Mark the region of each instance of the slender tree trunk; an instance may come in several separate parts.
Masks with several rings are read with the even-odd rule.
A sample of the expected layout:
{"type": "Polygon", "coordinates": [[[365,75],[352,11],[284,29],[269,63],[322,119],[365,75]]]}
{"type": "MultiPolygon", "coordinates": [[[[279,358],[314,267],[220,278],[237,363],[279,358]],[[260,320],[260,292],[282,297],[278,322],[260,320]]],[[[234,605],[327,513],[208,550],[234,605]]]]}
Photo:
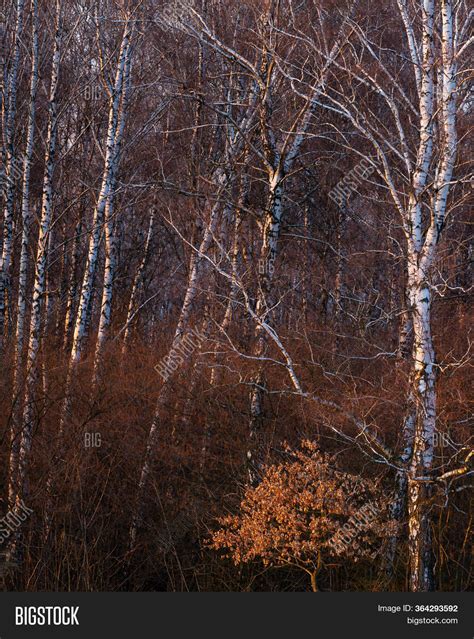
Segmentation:
{"type": "Polygon", "coordinates": [[[20,60],[20,51],[22,44],[24,10],[25,0],[17,0],[16,7],[16,21],[14,47],[12,67],[8,83],[8,96],[5,121],[6,163],[5,178],[6,187],[2,249],[0,257],[0,349],[3,345],[3,338],[5,330],[6,306],[6,300],[9,290],[9,278],[12,249],[14,200],[16,182],[19,175],[19,168],[15,150],[15,125],[17,105],[18,75],[20,60]]]}
{"type": "MultiPolygon", "coordinates": [[[[61,21],[61,0],[56,1],[55,33],[49,101],[49,119],[46,146],[45,171],[44,175],[42,205],[36,264],[28,347],[26,388],[18,463],[15,500],[16,506],[20,507],[21,503],[28,493],[28,468],[32,439],[32,433],[34,417],[34,398],[38,369],[38,355],[40,347],[41,327],[41,314],[42,300],[45,290],[48,240],[50,232],[53,204],[53,189],[52,185],[54,169],[58,118],[57,113],[57,94],[60,65],[60,56],[62,32],[61,21]]],[[[16,553],[20,534],[12,536],[12,555],[16,553]]]]}
{"type": "MultiPolygon", "coordinates": [[[[398,461],[401,468],[396,472],[394,497],[390,505],[390,517],[402,527],[407,522],[407,496],[409,463],[412,457],[416,415],[414,410],[413,399],[410,397],[406,416],[402,433],[402,443],[403,449],[398,461]]],[[[400,530],[389,539],[386,560],[386,573],[389,580],[393,577],[400,534],[400,530]]]]}
{"type": "MultiPolygon", "coordinates": [[[[412,391],[417,409],[412,457],[408,485],[410,585],[412,591],[426,591],[434,588],[430,518],[430,499],[436,418],[436,364],[431,329],[431,301],[430,278],[438,243],[445,223],[446,209],[458,144],[456,125],[456,56],[454,44],[454,21],[451,0],[441,0],[441,87],[440,96],[441,104],[436,113],[439,119],[437,129],[441,136],[438,154],[439,158],[432,195],[432,205],[429,228],[423,233],[422,219],[419,202],[412,197],[410,213],[411,236],[408,243],[408,283],[413,314],[414,348],[414,370],[412,391]]],[[[423,57],[420,102],[421,124],[420,148],[418,170],[415,174],[414,191],[417,195],[425,184],[433,149],[434,86],[433,81],[435,4],[433,0],[425,0],[423,11],[423,57]]]]}
{"type": "MultiPolygon", "coordinates": [[[[268,213],[264,224],[262,245],[259,260],[260,276],[255,311],[258,317],[264,318],[268,321],[272,305],[272,284],[280,234],[283,211],[283,188],[280,175],[277,173],[269,179],[269,192],[267,209],[268,213]]],[[[247,461],[250,484],[255,485],[259,480],[264,445],[262,440],[263,436],[264,402],[265,385],[263,365],[260,364],[252,383],[252,389],[250,395],[250,413],[249,446],[247,452],[247,461]]],[[[263,358],[266,352],[267,346],[266,333],[261,325],[256,325],[255,334],[256,345],[254,354],[256,358],[263,358]]]]}
{"type": "Polygon", "coordinates": [[[414,344],[415,372],[412,389],[417,408],[412,458],[408,482],[410,570],[410,583],[412,591],[425,591],[434,589],[431,550],[430,511],[429,505],[431,473],[433,458],[434,437],[436,426],[435,361],[431,333],[431,308],[430,293],[427,282],[421,281],[417,287],[414,316],[415,346],[414,344]]]}
{"type": "Polygon", "coordinates": [[[106,206],[113,189],[113,180],[116,157],[116,138],[119,119],[119,112],[123,89],[123,80],[132,31],[132,22],[127,19],[124,29],[116,72],[114,88],[111,98],[106,147],[106,155],[101,188],[94,213],[92,230],[89,243],[86,268],[84,274],[78,312],[76,318],[71,356],[71,366],[77,364],[82,355],[87,323],[87,316],[92,293],[93,281],[97,265],[99,250],[99,246],[106,206]]]}
{"type": "Polygon", "coordinates": [[[143,286],[146,269],[150,255],[150,249],[153,236],[156,212],[156,198],[155,196],[150,217],[148,229],[142,259],[134,277],[132,286],[132,290],[128,306],[125,327],[122,349],[122,358],[126,355],[132,335],[133,319],[134,313],[137,306],[140,292],[143,286]]]}
{"type": "Polygon", "coordinates": [[[121,90],[121,100],[119,122],[115,136],[114,153],[110,177],[110,189],[104,213],[105,223],[105,259],[103,289],[98,333],[94,361],[94,377],[96,383],[99,377],[105,345],[111,321],[114,276],[118,258],[118,248],[114,230],[114,211],[116,179],[120,162],[121,150],[125,127],[130,88],[131,74],[131,44],[128,43],[125,55],[125,60],[121,90]]]}
{"type": "Polygon", "coordinates": [[[77,295],[79,287],[78,278],[78,268],[80,260],[81,246],[81,237],[83,226],[82,220],[84,212],[81,208],[79,214],[79,218],[74,237],[69,279],[67,300],[66,313],[64,324],[64,335],[63,348],[66,353],[69,351],[71,337],[74,326],[74,319],[77,295]]]}
{"type": "Polygon", "coordinates": [[[31,0],[32,24],[32,61],[27,139],[23,165],[22,196],[21,208],[22,216],[22,231],[18,291],[15,349],[13,371],[13,398],[14,404],[10,448],[10,463],[8,501],[12,509],[16,492],[16,473],[18,465],[19,437],[19,423],[23,404],[21,391],[23,375],[23,363],[24,329],[26,310],[26,297],[30,224],[30,206],[29,202],[30,190],[30,178],[33,155],[36,107],[36,99],[38,83],[38,13],[37,0],[31,0]]]}

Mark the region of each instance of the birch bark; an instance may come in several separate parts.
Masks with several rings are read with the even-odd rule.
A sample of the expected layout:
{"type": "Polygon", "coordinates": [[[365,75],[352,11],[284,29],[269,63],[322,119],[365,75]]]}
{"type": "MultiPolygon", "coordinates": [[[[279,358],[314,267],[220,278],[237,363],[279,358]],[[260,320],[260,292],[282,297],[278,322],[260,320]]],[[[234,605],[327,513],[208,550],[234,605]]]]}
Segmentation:
{"type": "Polygon", "coordinates": [[[30,223],[30,178],[33,155],[33,148],[35,132],[36,101],[39,76],[38,75],[38,58],[39,54],[38,35],[38,11],[37,0],[31,0],[32,28],[32,62],[30,86],[30,98],[26,147],[24,155],[23,170],[21,211],[22,215],[22,231],[18,291],[15,348],[13,370],[13,397],[14,405],[10,446],[10,477],[8,497],[10,506],[12,508],[16,491],[16,474],[18,463],[19,437],[18,423],[20,418],[22,408],[21,387],[23,375],[23,363],[24,329],[26,309],[26,296],[30,223]]]}
{"type": "Polygon", "coordinates": [[[113,91],[111,97],[106,146],[106,154],[101,188],[94,213],[92,229],[89,243],[86,268],[83,279],[78,311],[75,324],[70,362],[72,366],[78,363],[82,355],[87,325],[87,317],[92,293],[93,281],[97,266],[100,239],[103,225],[106,206],[113,190],[113,181],[116,158],[116,141],[120,107],[123,89],[123,81],[132,31],[132,21],[128,18],[125,23],[117,66],[113,91]]]}
{"type": "MultiPolygon", "coordinates": [[[[440,61],[442,82],[441,93],[441,105],[437,105],[438,129],[441,137],[438,163],[431,197],[432,207],[429,225],[423,240],[420,216],[414,201],[411,208],[413,232],[409,242],[409,285],[413,314],[414,336],[414,365],[413,392],[417,407],[412,457],[408,483],[410,571],[410,586],[413,591],[422,591],[434,589],[434,582],[432,569],[429,496],[434,450],[434,437],[436,430],[436,363],[431,328],[432,320],[430,276],[445,221],[447,203],[457,151],[456,56],[454,41],[454,24],[452,0],[441,0],[441,50],[440,61]]],[[[427,94],[421,96],[422,131],[420,148],[421,162],[421,176],[425,179],[431,154],[424,151],[424,145],[432,149],[433,143],[431,139],[432,126],[428,121],[434,119],[432,67],[433,58],[431,51],[434,40],[434,2],[424,1],[424,36],[423,40],[424,62],[422,69],[422,84],[427,94]],[[424,130],[430,131],[425,137],[424,130]]],[[[415,180],[415,190],[420,184],[415,180]]]]}
{"type": "Polygon", "coordinates": [[[110,325],[112,312],[113,284],[117,260],[117,241],[114,230],[114,209],[116,181],[120,160],[122,143],[124,134],[130,89],[132,49],[129,41],[126,49],[121,88],[121,102],[119,108],[119,121],[115,135],[113,157],[110,172],[110,184],[108,197],[104,211],[105,229],[105,260],[103,286],[98,334],[94,360],[94,377],[96,383],[99,377],[105,345],[110,325]]]}
{"type": "Polygon", "coordinates": [[[38,355],[40,347],[42,306],[45,289],[48,241],[51,228],[51,222],[53,206],[53,176],[55,161],[58,115],[57,97],[60,65],[60,58],[62,34],[62,24],[61,15],[62,9],[61,0],[56,1],[54,49],[51,72],[51,81],[48,106],[49,116],[46,144],[46,151],[41,214],[37,253],[29,334],[27,361],[27,374],[25,396],[16,483],[14,488],[15,502],[18,507],[28,492],[28,479],[27,475],[32,439],[32,433],[34,417],[34,396],[38,370],[38,355]]]}
{"type": "Polygon", "coordinates": [[[0,349],[2,346],[5,329],[6,307],[6,299],[9,289],[9,279],[11,256],[12,252],[14,199],[16,183],[16,175],[18,171],[14,137],[17,106],[18,75],[20,60],[20,51],[22,44],[23,25],[25,0],[17,0],[16,7],[16,20],[14,46],[12,66],[8,81],[7,102],[5,120],[5,135],[6,157],[4,182],[5,186],[5,195],[4,218],[2,249],[0,256],[0,349]]]}

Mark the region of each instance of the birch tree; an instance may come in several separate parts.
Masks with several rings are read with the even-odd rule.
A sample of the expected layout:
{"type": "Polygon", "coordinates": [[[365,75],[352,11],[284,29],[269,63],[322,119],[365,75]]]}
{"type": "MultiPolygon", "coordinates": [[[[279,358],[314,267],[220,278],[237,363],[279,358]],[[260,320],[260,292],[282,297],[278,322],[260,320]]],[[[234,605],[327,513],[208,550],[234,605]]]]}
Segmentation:
{"type": "Polygon", "coordinates": [[[38,40],[38,9],[37,0],[32,0],[31,5],[32,35],[32,59],[27,137],[23,163],[22,194],[21,208],[22,222],[21,250],[19,271],[16,328],[15,358],[13,365],[14,378],[13,385],[13,400],[16,406],[12,428],[11,446],[9,500],[9,505],[13,506],[15,495],[15,477],[18,460],[18,430],[16,426],[16,421],[21,413],[22,406],[21,399],[21,386],[23,375],[23,354],[26,307],[26,294],[30,238],[30,180],[34,146],[37,90],[38,86],[39,45],[38,40]]]}
{"type": "Polygon", "coordinates": [[[436,380],[438,365],[435,357],[432,334],[432,278],[437,249],[449,214],[456,207],[448,205],[448,197],[453,188],[453,173],[458,148],[457,125],[459,110],[459,61],[469,42],[460,38],[466,19],[461,4],[454,10],[451,1],[424,0],[420,3],[397,2],[401,19],[405,29],[408,54],[411,64],[412,81],[410,87],[396,79],[390,71],[390,63],[373,45],[369,37],[359,26],[355,26],[366,62],[355,59],[344,65],[336,63],[335,72],[347,72],[347,82],[359,83],[385,103],[390,120],[382,125],[367,105],[350,103],[340,91],[324,91],[326,108],[348,120],[354,128],[374,149],[378,173],[402,222],[406,245],[405,264],[410,313],[413,322],[414,342],[411,359],[412,371],[407,403],[416,411],[403,431],[403,453],[400,460],[407,481],[399,481],[400,490],[407,486],[411,589],[415,591],[432,589],[434,584],[432,571],[429,502],[435,471],[433,466],[434,438],[436,431],[436,380]],[[418,121],[414,138],[408,124],[409,117],[418,121]],[[414,22],[414,15],[420,6],[421,23],[414,22]],[[370,68],[369,62],[374,62],[376,71],[370,68]],[[435,35],[439,27],[440,39],[435,35]]]}
{"type": "MultiPolygon", "coordinates": [[[[267,174],[267,198],[262,226],[262,241],[259,256],[259,265],[260,275],[255,306],[257,315],[266,321],[275,302],[272,298],[272,284],[278,252],[278,246],[283,222],[285,185],[291,175],[298,158],[304,139],[318,106],[318,101],[327,78],[328,72],[347,40],[346,16],[331,48],[325,50],[325,58],[319,75],[310,88],[310,93],[289,128],[289,132],[279,140],[271,121],[273,99],[275,99],[273,86],[276,82],[276,66],[275,51],[277,47],[280,2],[272,3],[269,13],[263,19],[264,36],[266,44],[262,52],[261,81],[263,88],[260,113],[262,144],[265,154],[265,167],[267,174]]],[[[254,380],[250,400],[250,445],[247,455],[249,466],[250,480],[254,483],[258,481],[258,467],[261,462],[258,458],[261,453],[259,440],[262,429],[264,380],[261,367],[254,380]]],[[[261,324],[257,322],[255,338],[256,345],[255,358],[264,358],[266,349],[266,335],[261,324]]],[[[321,32],[325,29],[324,16],[320,13],[318,17],[321,32]]]]}
{"type": "MultiPolygon", "coordinates": [[[[28,344],[26,389],[18,461],[13,446],[10,469],[10,491],[15,500],[16,507],[20,507],[22,502],[28,491],[28,479],[27,475],[32,441],[32,434],[34,418],[34,397],[38,371],[38,355],[40,347],[40,341],[42,310],[42,301],[44,297],[45,287],[48,241],[50,232],[53,207],[53,176],[55,165],[56,144],[58,121],[58,112],[57,97],[60,67],[62,31],[62,5],[61,0],[57,0],[55,7],[55,33],[48,107],[49,115],[46,145],[45,167],[40,225],[35,270],[35,275],[28,344]],[[15,480],[15,463],[17,463],[16,476],[15,480]]],[[[17,552],[15,547],[12,552],[17,552]]],[[[15,538],[16,544],[19,539],[15,538]]]]}
{"type": "MultiPolygon", "coordinates": [[[[474,458],[470,436],[469,373],[473,347],[469,319],[473,269],[468,207],[472,198],[472,76],[470,31],[474,14],[464,0],[382,0],[378,3],[284,0],[132,2],[113,0],[44,3],[13,0],[0,16],[0,121],[3,239],[8,268],[2,268],[4,333],[0,385],[0,428],[9,444],[0,451],[6,473],[3,517],[9,522],[27,500],[35,519],[9,536],[7,559],[22,570],[8,575],[8,586],[33,590],[145,588],[200,589],[305,588],[285,562],[273,578],[255,566],[255,544],[269,541],[252,518],[232,517],[240,495],[259,495],[258,512],[270,514],[283,485],[278,478],[303,439],[357,486],[373,480],[373,500],[389,510],[378,551],[357,527],[350,536],[361,552],[353,553],[329,541],[326,552],[301,558],[310,570],[312,588],[416,590],[469,588],[472,473],[474,458]],[[237,567],[198,550],[226,512],[239,529],[217,532],[217,545],[232,550],[237,567]],[[253,542],[244,571],[240,543],[253,542]]],[[[280,535],[289,550],[308,536],[286,518],[305,507],[304,519],[316,521],[320,509],[312,493],[289,488],[286,514],[270,535],[280,535]]],[[[330,523],[331,537],[356,514],[346,498],[330,523]]]]}
{"type": "Polygon", "coordinates": [[[99,245],[106,207],[113,192],[116,165],[118,158],[118,141],[117,134],[120,116],[120,108],[122,96],[124,89],[124,75],[126,70],[133,24],[129,14],[125,21],[119,55],[117,62],[114,85],[110,97],[110,101],[105,160],[101,187],[94,212],[92,227],[89,243],[86,268],[84,274],[78,312],[76,318],[71,355],[71,364],[75,365],[80,360],[84,344],[87,322],[87,318],[92,292],[93,279],[96,270],[99,250],[99,245]]]}
{"type": "Polygon", "coordinates": [[[126,121],[127,105],[129,99],[131,76],[132,44],[128,42],[126,46],[120,89],[120,103],[117,107],[119,111],[118,122],[116,126],[113,154],[111,161],[109,191],[104,211],[105,237],[105,258],[104,277],[99,326],[95,355],[95,377],[97,380],[101,367],[104,347],[111,320],[113,288],[113,283],[117,258],[117,248],[114,230],[114,210],[115,188],[126,121]]]}
{"type": "Polygon", "coordinates": [[[5,329],[6,298],[9,288],[9,275],[12,250],[14,199],[18,171],[17,162],[18,158],[15,147],[15,127],[17,107],[18,76],[20,61],[20,52],[22,44],[25,0],[17,0],[16,7],[16,20],[13,55],[7,83],[7,89],[3,105],[5,110],[5,129],[4,134],[6,150],[5,157],[6,161],[5,170],[5,198],[2,249],[0,261],[0,340],[2,340],[5,329]]]}

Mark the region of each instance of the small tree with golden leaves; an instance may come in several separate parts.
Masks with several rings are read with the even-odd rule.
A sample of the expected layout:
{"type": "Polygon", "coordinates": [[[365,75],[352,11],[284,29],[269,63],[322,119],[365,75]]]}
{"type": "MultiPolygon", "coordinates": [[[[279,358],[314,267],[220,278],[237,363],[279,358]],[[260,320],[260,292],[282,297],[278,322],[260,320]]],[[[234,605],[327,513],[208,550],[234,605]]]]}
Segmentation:
{"type": "Polygon", "coordinates": [[[236,565],[260,559],[267,566],[296,566],[310,576],[312,591],[318,591],[317,576],[328,559],[334,557],[356,562],[362,559],[375,556],[380,550],[382,540],[393,532],[394,524],[387,519],[387,499],[381,496],[377,482],[337,470],[334,458],[321,452],[313,442],[304,441],[300,450],[292,452],[287,448],[289,460],[264,467],[262,481],[257,487],[246,487],[239,514],[222,517],[218,520],[221,527],[212,536],[210,547],[227,552],[225,556],[231,558],[236,565]]]}

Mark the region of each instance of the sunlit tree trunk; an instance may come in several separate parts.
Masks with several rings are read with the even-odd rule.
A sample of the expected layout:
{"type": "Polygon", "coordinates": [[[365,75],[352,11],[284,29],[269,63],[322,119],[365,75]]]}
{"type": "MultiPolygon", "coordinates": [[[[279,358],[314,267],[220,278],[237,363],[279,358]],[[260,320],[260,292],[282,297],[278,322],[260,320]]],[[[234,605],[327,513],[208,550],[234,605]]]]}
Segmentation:
{"type": "MultiPolygon", "coordinates": [[[[434,437],[436,430],[436,363],[432,337],[431,292],[430,288],[431,274],[437,246],[445,223],[446,209],[457,149],[456,114],[456,72],[452,4],[451,0],[442,0],[441,5],[441,52],[440,56],[442,84],[440,101],[438,108],[438,131],[441,137],[438,164],[432,196],[432,209],[429,227],[423,236],[421,213],[417,202],[413,201],[410,209],[411,235],[408,239],[408,284],[413,316],[414,344],[414,371],[412,391],[417,409],[412,457],[408,483],[409,543],[410,561],[410,585],[412,591],[424,591],[433,589],[432,558],[429,497],[434,450],[434,437]]],[[[420,186],[424,186],[433,148],[434,89],[433,85],[434,1],[425,0],[424,11],[423,56],[420,107],[422,120],[419,171],[415,174],[414,191],[418,194],[420,186]]]]}
{"type": "MultiPolygon", "coordinates": [[[[62,33],[61,18],[61,0],[57,0],[56,7],[54,47],[51,74],[51,82],[48,106],[49,110],[49,118],[46,145],[45,170],[44,174],[42,204],[36,263],[30,324],[27,360],[27,373],[24,410],[23,414],[15,493],[15,506],[20,507],[22,501],[28,492],[28,468],[30,456],[35,407],[35,391],[38,375],[38,356],[40,348],[42,308],[42,301],[45,291],[48,241],[51,228],[51,222],[53,206],[53,176],[55,161],[58,115],[57,94],[60,66],[60,57],[62,33]]],[[[12,544],[18,543],[18,536],[13,536],[12,544]]],[[[13,554],[17,550],[13,546],[13,554]]]]}
{"type": "Polygon", "coordinates": [[[120,160],[122,142],[125,128],[130,88],[131,74],[131,63],[132,49],[129,42],[125,54],[125,61],[122,80],[119,121],[115,135],[114,150],[114,155],[111,168],[109,193],[104,212],[105,230],[105,260],[102,297],[100,314],[99,327],[94,360],[94,378],[97,383],[102,365],[103,353],[111,322],[114,276],[117,264],[118,254],[117,240],[114,230],[114,210],[116,181],[120,160]]]}
{"type": "Polygon", "coordinates": [[[84,345],[87,323],[87,318],[92,292],[94,276],[96,271],[99,252],[99,246],[106,206],[113,189],[113,181],[116,158],[116,141],[123,88],[123,81],[132,31],[132,22],[127,18],[124,28],[117,66],[113,91],[111,96],[106,146],[106,154],[101,188],[94,213],[91,234],[89,242],[86,267],[83,280],[78,310],[74,330],[72,351],[70,360],[73,367],[81,358],[84,345]]]}
{"type": "Polygon", "coordinates": [[[72,261],[71,261],[67,296],[66,313],[64,323],[63,348],[66,353],[69,351],[71,337],[74,326],[76,300],[79,288],[78,275],[78,267],[80,262],[81,246],[81,237],[83,226],[82,217],[84,212],[81,207],[79,214],[79,218],[74,235],[72,254],[72,261]]]}
{"type": "Polygon", "coordinates": [[[26,311],[26,296],[29,250],[30,218],[30,179],[33,156],[33,148],[35,131],[36,101],[38,82],[38,13],[37,0],[32,0],[31,4],[32,24],[32,60],[27,138],[23,164],[22,195],[21,207],[22,223],[21,251],[19,273],[15,348],[13,370],[13,400],[14,404],[11,437],[9,500],[10,507],[13,506],[16,490],[16,474],[18,463],[19,433],[18,428],[22,407],[21,386],[22,388],[23,367],[24,328],[26,311]]]}

